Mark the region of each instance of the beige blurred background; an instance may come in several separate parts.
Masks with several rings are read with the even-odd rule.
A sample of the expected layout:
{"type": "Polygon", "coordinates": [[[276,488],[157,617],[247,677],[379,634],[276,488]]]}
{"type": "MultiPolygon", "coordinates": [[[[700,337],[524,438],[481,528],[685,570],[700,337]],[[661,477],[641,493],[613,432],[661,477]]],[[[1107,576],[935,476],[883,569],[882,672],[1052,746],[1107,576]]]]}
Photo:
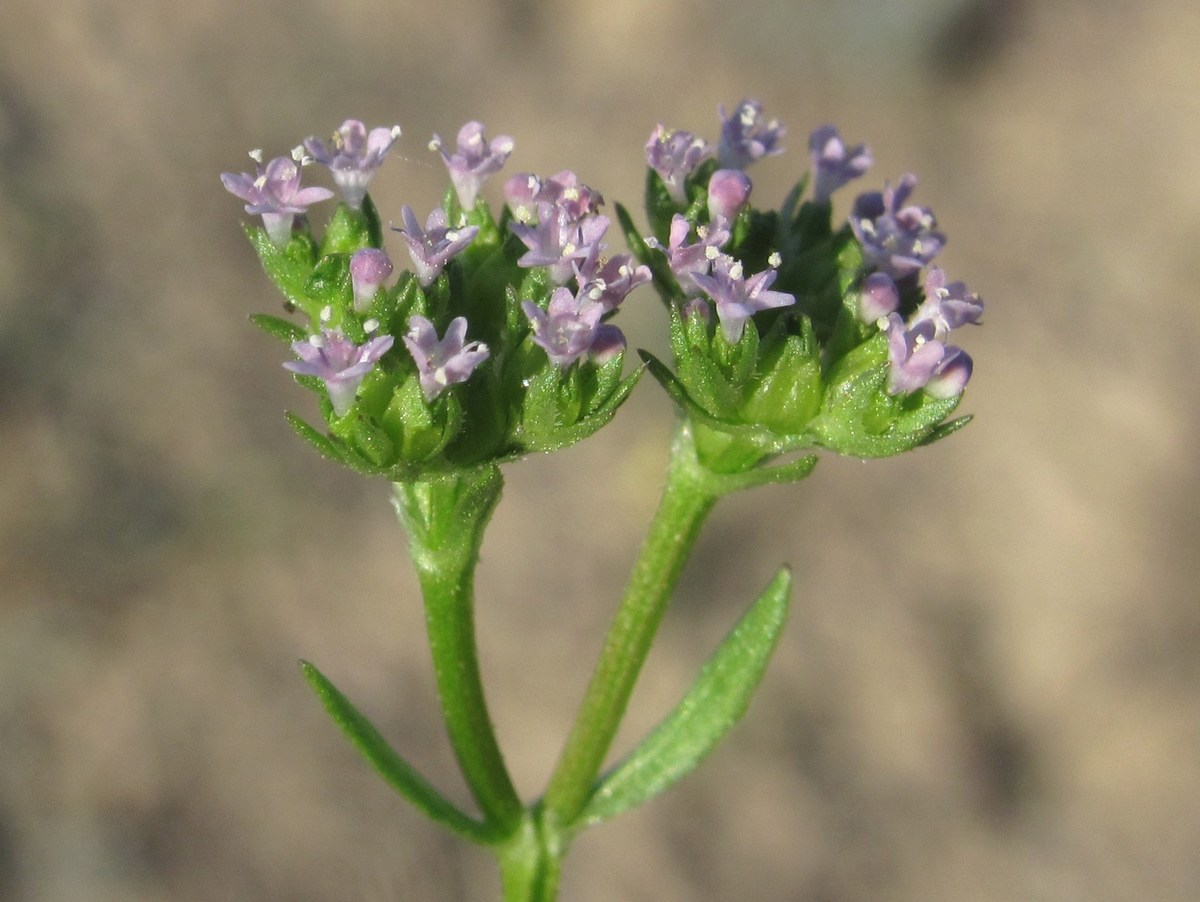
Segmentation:
{"type": "MultiPolygon", "coordinates": [[[[418,599],[386,491],[323,462],[293,437],[281,413],[314,408],[281,368],[281,349],[245,321],[279,302],[239,231],[240,203],[220,189],[219,171],[244,169],[251,146],[277,153],[352,116],[406,131],[372,190],[386,217],[406,202],[427,211],[444,189],[443,169],[424,144],[473,117],[517,140],[511,171],[574,168],[609,198],[637,205],[646,137],[657,121],[715,136],[715,106],[756,95],[789,126],[788,153],[751,172],[766,203],[803,171],[808,129],[829,121],[876,150],[872,185],[911,169],[951,239],[942,264],[987,299],[987,325],[965,337],[978,365],[964,405],[978,420],[955,439],[897,461],[824,461],[808,484],[731,498],[709,522],[635,700],[623,749],[674,702],[705,655],[779,563],[792,562],[800,577],[792,621],[758,698],[734,736],[688,781],[642,810],[583,836],[568,861],[562,899],[574,902],[961,902],[1200,899],[1200,598],[1197,347],[1200,342],[1200,8],[1191,0],[883,0],[536,3],[199,0],[188,4],[7,0],[0,30],[0,743],[0,899],[21,902],[489,900],[499,895],[490,857],[445,837],[379,782],[327,721],[296,670],[300,656],[318,663],[435,782],[466,804],[437,715],[418,599]]],[[[509,466],[507,493],[484,550],[478,611],[483,662],[499,731],[522,792],[536,795],[551,767],[657,493],[673,412],[648,380],[610,428],[574,450],[509,466]]],[[[633,297],[622,319],[634,345],[664,348],[656,301],[633,297]]]]}

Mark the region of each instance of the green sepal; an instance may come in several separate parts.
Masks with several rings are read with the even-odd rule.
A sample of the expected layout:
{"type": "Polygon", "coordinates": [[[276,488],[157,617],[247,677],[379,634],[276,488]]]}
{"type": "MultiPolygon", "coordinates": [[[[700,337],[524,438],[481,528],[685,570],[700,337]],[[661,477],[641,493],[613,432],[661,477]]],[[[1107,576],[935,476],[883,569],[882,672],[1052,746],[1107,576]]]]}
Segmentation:
{"type": "Polygon", "coordinates": [[[579,828],[601,822],[640,805],[669,788],[696,768],[745,713],[780,637],[788,612],[791,581],[790,570],[782,568],[705,664],[698,677],[675,709],[626,757],[598,781],[573,827],[579,828]]]}
{"type": "Polygon", "coordinates": [[[260,260],[264,271],[289,302],[311,316],[315,315],[314,305],[304,289],[316,261],[316,247],[310,235],[306,232],[295,231],[286,245],[279,247],[273,244],[263,229],[246,224],[244,229],[260,260]]]}
{"type": "Polygon", "coordinates": [[[364,198],[362,209],[358,211],[351,210],[344,202],[339,204],[324,233],[320,251],[321,256],[332,254],[344,254],[349,255],[360,249],[367,247],[382,247],[382,226],[376,209],[369,196],[364,198]]]}
{"type": "Polygon", "coordinates": [[[804,432],[809,422],[820,410],[823,394],[819,346],[809,318],[800,317],[800,335],[787,335],[776,341],[768,342],[769,347],[759,360],[761,375],[741,406],[740,414],[744,420],[762,424],[778,434],[798,434],[804,432]]]}
{"type": "Polygon", "coordinates": [[[295,414],[289,411],[285,413],[285,417],[296,433],[322,456],[337,463],[343,464],[347,462],[344,454],[339,445],[295,414]]]}
{"type": "Polygon", "coordinates": [[[643,371],[640,367],[624,379],[619,378],[624,355],[620,354],[598,366],[589,362],[578,363],[564,371],[547,362],[528,382],[518,434],[513,437],[521,447],[530,452],[548,452],[562,449],[585,439],[607,424],[632,391],[643,371]]]}
{"type": "Polygon", "coordinates": [[[935,429],[958,405],[962,395],[940,400],[920,390],[906,395],[892,395],[887,391],[888,365],[887,336],[880,333],[847,355],[833,367],[827,378],[828,389],[821,412],[813,422],[811,430],[815,444],[844,455],[865,458],[893,456],[922,445],[935,429]]]}
{"type": "Polygon", "coordinates": [[[418,464],[426,462],[442,452],[460,431],[463,419],[459,402],[451,389],[431,403],[425,401],[417,375],[410,375],[397,386],[381,418],[383,429],[391,438],[398,450],[398,458],[407,464],[418,464]]]}
{"type": "Polygon", "coordinates": [[[327,328],[340,328],[344,311],[350,308],[353,296],[349,265],[349,256],[343,253],[336,253],[323,256],[317,261],[305,286],[306,294],[311,298],[318,310],[318,317],[325,308],[329,308],[329,318],[321,318],[321,325],[327,328]]]}
{"type": "Polygon", "coordinates": [[[290,346],[294,343],[305,339],[308,333],[301,327],[296,324],[282,318],[267,314],[252,314],[249,318],[253,324],[268,334],[290,346]]]}
{"type": "Polygon", "coordinates": [[[330,716],[350,741],[391,787],[430,819],[447,827],[458,835],[480,844],[488,844],[498,840],[486,825],[468,816],[446,799],[400,755],[396,753],[365,716],[310,662],[300,661],[302,673],[330,716]]]}
{"type": "Polygon", "coordinates": [[[397,447],[387,432],[352,407],[345,416],[334,418],[330,425],[331,433],[340,439],[376,472],[383,472],[395,464],[398,458],[397,447]]]}

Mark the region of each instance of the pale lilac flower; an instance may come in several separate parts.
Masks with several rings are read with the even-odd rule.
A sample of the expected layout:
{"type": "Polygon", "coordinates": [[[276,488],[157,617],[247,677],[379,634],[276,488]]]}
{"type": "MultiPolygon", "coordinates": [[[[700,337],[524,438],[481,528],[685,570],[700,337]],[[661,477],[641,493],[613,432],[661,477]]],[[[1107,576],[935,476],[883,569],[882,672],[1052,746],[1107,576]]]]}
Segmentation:
{"type": "Polygon", "coordinates": [[[667,130],[662,124],[658,124],[645,147],[648,164],[661,178],[672,200],[679,204],[685,204],[687,200],[685,186],[686,180],[704,160],[712,155],[712,151],[705,141],[688,132],[680,130],[667,130]]]}
{"type": "Polygon", "coordinates": [[[302,359],[283,363],[284,368],[299,375],[315,376],[324,380],[334,412],[343,417],[353,405],[357,390],[362,380],[375,364],[393,346],[394,338],[389,335],[379,336],[360,346],[356,345],[339,331],[322,329],[321,333],[292,344],[293,351],[302,359]]]}
{"type": "Polygon", "coordinates": [[[916,310],[911,325],[927,320],[934,324],[936,337],[942,340],[953,329],[965,324],[978,322],[983,310],[983,303],[976,293],[968,293],[965,283],[959,281],[947,284],[944,271],[937,267],[932,267],[926,276],[924,283],[925,299],[916,310]]]}
{"type": "Polygon", "coordinates": [[[484,136],[484,126],[480,122],[472,121],[465,124],[459,131],[457,137],[457,153],[449,154],[445,151],[441,138],[435,134],[429,148],[439,152],[448,170],[460,204],[464,210],[473,210],[479,192],[488,177],[501,169],[514,147],[513,139],[505,135],[488,142],[484,136]]]}
{"type": "Polygon", "coordinates": [[[708,185],[707,203],[710,220],[715,223],[721,221],[728,223],[735,219],[747,203],[752,189],[752,182],[742,171],[734,169],[719,169],[713,173],[708,185]]]}
{"type": "Polygon", "coordinates": [[[533,222],[537,217],[537,207],[542,189],[542,181],[536,175],[529,173],[521,173],[511,177],[504,182],[503,191],[507,205],[512,215],[519,223],[526,224],[533,222]]]}
{"type": "Polygon", "coordinates": [[[747,99],[738,104],[732,115],[727,116],[723,104],[718,110],[722,124],[717,156],[722,168],[741,169],[764,157],[781,153],[783,149],[778,142],[786,132],[784,128],[775,118],[764,122],[762,105],[759,101],[747,99]]]}
{"type": "MultiPolygon", "coordinates": [[[[530,300],[522,302],[522,310],[530,321],[534,343],[543,348],[554,365],[565,369],[591,351],[602,329],[609,333],[603,337],[601,352],[612,357],[612,329],[619,333],[615,326],[602,326],[601,321],[604,311],[602,306],[591,301],[583,291],[576,295],[565,287],[559,287],[551,294],[546,311],[530,300]]],[[[620,342],[622,348],[625,342],[622,336],[620,342]]]]}
{"type": "Polygon", "coordinates": [[[433,323],[425,317],[414,315],[408,321],[410,332],[402,339],[417,365],[420,385],[426,401],[431,402],[449,386],[466,381],[490,353],[486,345],[478,341],[466,342],[467,321],[463,316],[453,319],[447,328],[443,339],[439,340],[433,323]]]}
{"type": "Polygon", "coordinates": [[[927,394],[939,399],[947,399],[961,394],[970,378],[973,370],[973,361],[966,352],[956,346],[949,346],[930,379],[924,388],[927,394]]]}
{"type": "Polygon", "coordinates": [[[898,309],[900,301],[898,290],[892,278],[885,273],[876,272],[866,276],[859,297],[859,318],[864,322],[870,324],[875,323],[881,318],[893,313],[898,309]]]}
{"type": "Polygon", "coordinates": [[[349,266],[353,290],[353,308],[358,313],[364,313],[370,306],[379,288],[393,271],[393,265],[385,251],[374,248],[364,248],[355,252],[351,257],[349,266]]]}
{"type": "Polygon", "coordinates": [[[510,223],[509,228],[530,250],[516,261],[522,267],[546,266],[553,282],[557,285],[564,285],[574,275],[574,264],[603,249],[600,242],[610,222],[606,217],[597,215],[587,216],[580,220],[573,220],[564,209],[546,202],[539,202],[537,225],[516,222],[510,223]]]}
{"type": "Polygon", "coordinates": [[[628,254],[617,255],[604,261],[600,260],[598,245],[594,245],[595,251],[581,263],[574,263],[574,270],[577,283],[590,300],[598,304],[607,312],[614,310],[635,287],[651,282],[652,274],[647,265],[634,265],[632,256],[628,254]]]}
{"type": "Polygon", "coordinates": [[[715,302],[718,315],[726,341],[730,344],[736,344],[742,336],[745,322],[755,313],[765,309],[789,306],[795,304],[795,297],[788,293],[768,290],[778,274],[774,269],[768,269],[749,277],[745,277],[742,262],[722,254],[714,263],[711,275],[693,273],[690,278],[715,302]]]}
{"type": "Polygon", "coordinates": [[[945,235],[935,230],[936,221],[931,211],[925,208],[905,204],[917,181],[913,174],[905,174],[896,186],[887,185],[883,192],[868,192],[857,197],[849,222],[862,247],[865,259],[873,267],[887,273],[898,280],[915,273],[934,258],[945,245],[945,235]]]}
{"type": "Polygon", "coordinates": [[[691,296],[700,290],[689,278],[694,274],[707,274],[714,260],[720,256],[720,249],[732,235],[723,223],[697,227],[697,242],[690,244],[686,243],[691,231],[691,224],[682,214],[674,214],[670,228],[667,248],[663,247],[659,241],[652,236],[646,239],[647,245],[663,252],[666,256],[670,267],[685,295],[691,296]]]}
{"type": "Polygon", "coordinates": [[[403,228],[391,227],[400,232],[408,248],[418,280],[423,287],[428,287],[439,275],[449,260],[469,245],[480,230],[477,226],[471,226],[455,229],[449,228],[447,214],[441,207],[435,208],[429,215],[423,230],[411,206],[405,205],[402,209],[403,228]]]}
{"type": "Polygon", "coordinates": [[[549,202],[565,213],[570,220],[577,221],[596,213],[604,201],[599,192],[580,181],[576,173],[570,170],[564,170],[542,181],[538,200],[549,202]]]}
{"type": "Polygon", "coordinates": [[[623,352],[627,345],[623,332],[616,326],[609,323],[601,323],[597,329],[591,346],[588,351],[589,360],[597,365],[602,365],[623,352]]]}
{"type": "Polygon", "coordinates": [[[400,126],[374,128],[368,132],[363,122],[349,118],[333,134],[329,142],[313,137],[306,138],[303,144],[304,150],[317,162],[329,168],[347,206],[356,210],[360,209],[370,180],[401,133],[400,126]]]}
{"type": "Polygon", "coordinates": [[[580,182],[573,171],[565,170],[544,180],[532,174],[522,173],[514,176],[506,181],[503,190],[510,212],[519,223],[530,224],[540,219],[538,212],[540,204],[549,204],[562,213],[567,221],[573,222],[595,213],[604,201],[600,193],[580,182]]]}
{"type": "Polygon", "coordinates": [[[973,365],[971,358],[960,348],[947,345],[937,337],[934,323],[926,319],[906,327],[899,314],[893,313],[888,316],[883,328],[887,331],[889,354],[889,393],[894,394],[908,394],[922,388],[929,394],[940,399],[954,397],[962,392],[971,376],[973,365]]]}
{"type": "Polygon", "coordinates": [[[936,339],[934,325],[927,321],[908,329],[899,314],[891,313],[882,326],[887,333],[889,356],[889,393],[894,394],[908,394],[925,386],[933,375],[946,353],[946,345],[936,339]]]}
{"type": "Polygon", "coordinates": [[[247,202],[244,209],[248,213],[262,216],[264,228],[273,244],[280,247],[288,242],[295,216],[304,213],[309,205],[333,197],[333,192],[321,187],[300,188],[300,169],[295,160],[285,156],[276,157],[263,167],[260,153],[252,152],[250,157],[256,161],[256,175],[221,173],[221,179],[226,190],[247,202]]]}
{"type": "Polygon", "coordinates": [[[872,154],[864,143],[848,149],[833,125],[827,125],[814,130],[810,136],[810,160],[813,172],[813,202],[820,204],[828,202],[833,192],[866,172],[873,162],[872,154]]]}

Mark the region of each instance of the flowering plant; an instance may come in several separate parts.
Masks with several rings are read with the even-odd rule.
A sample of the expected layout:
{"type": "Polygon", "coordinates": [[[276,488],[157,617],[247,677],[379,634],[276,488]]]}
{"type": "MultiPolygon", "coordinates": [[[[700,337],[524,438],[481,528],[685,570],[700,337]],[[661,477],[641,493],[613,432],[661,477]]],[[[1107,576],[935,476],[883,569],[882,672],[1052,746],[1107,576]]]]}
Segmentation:
{"type": "Polygon", "coordinates": [[[453,153],[433,137],[451,179],[444,203],[422,219],[407,205],[394,226],[413,265],[398,275],[384,245],[385,230],[366,187],[401,132],[347,120],[328,142],[314,138],[265,164],[257,151],[255,174],[223,174],[222,181],[263,223],[245,228],[267,274],[283,294],[290,319],[258,314],[252,321],[290,346],[297,359],[284,364],[318,399],[320,427],[287,413],[296,432],[324,456],[359,472],[388,479],[420,582],[441,705],[451,744],[479,812],[471,815],[453,804],[409,765],[316,667],[303,662],[302,671],[340,727],[390,785],[430,818],[497,854],[506,901],[555,899],[564,854],[579,831],[643,803],[693,770],[742,715],[765,669],[786,617],[791,577],[782,567],[712,655],[680,704],[627,756],[604,771],[609,749],[679,574],[705,519],[720,498],[736,490],[807,478],[821,453],[883,458],[927,445],[961,428],[970,417],[951,418],[972,372],[971,358],[948,340],[955,329],[980,321],[980,298],[930,264],[946,242],[929,209],[908,203],[917,180],[911,175],[858,197],[845,223],[835,227],[831,197],[870,168],[872,157],[865,145],[848,147],[831,125],[809,136],[809,170],[777,210],[755,207],[747,167],[782,152],[784,129],[753,100],[724,113],[717,145],[659,124],[646,144],[646,232],[619,203],[612,209],[629,251],[610,254],[603,198],[571,172],[513,175],[503,183],[504,206],[496,217],[481,193],[515,148],[507,136],[488,141],[478,121],[462,126],[453,153]],[[475,568],[485,529],[502,490],[501,463],[567,447],[606,425],[646,371],[668,392],[679,413],[663,494],[572,729],[543,796],[527,805],[517,796],[492,728],[479,671],[473,622],[475,568]],[[628,368],[626,339],[614,320],[632,292],[645,284],[657,291],[670,325],[670,361],[646,351],[628,368]],[[327,166],[342,199],[318,238],[305,211],[334,192],[300,185],[304,163],[327,166]]]}

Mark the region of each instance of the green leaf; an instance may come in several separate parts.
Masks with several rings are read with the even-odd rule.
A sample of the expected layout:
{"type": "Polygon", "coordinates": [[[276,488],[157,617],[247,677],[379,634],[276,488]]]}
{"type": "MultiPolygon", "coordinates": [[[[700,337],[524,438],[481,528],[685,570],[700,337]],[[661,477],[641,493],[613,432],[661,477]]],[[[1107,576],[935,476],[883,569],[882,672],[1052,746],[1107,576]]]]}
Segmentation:
{"type": "Polygon", "coordinates": [[[350,741],[371,764],[390,786],[428,817],[464,837],[481,844],[487,844],[495,839],[485,825],[469,817],[447,800],[406,761],[390,747],[377,730],[354,706],[316,667],[305,661],[300,661],[302,672],[333,720],[342,730],[350,741]]]}
{"type": "Polygon", "coordinates": [[[934,428],[932,432],[921,442],[921,446],[926,446],[947,437],[952,434],[960,430],[973,420],[973,415],[965,415],[943,423],[934,428]]]}
{"type": "Polygon", "coordinates": [[[255,249],[266,274],[290,302],[310,315],[314,315],[313,304],[304,289],[316,260],[315,247],[310,236],[302,232],[294,232],[288,243],[281,248],[274,245],[263,229],[246,225],[245,232],[255,249]]]}
{"type": "Polygon", "coordinates": [[[267,314],[251,314],[250,321],[265,332],[289,345],[302,340],[307,336],[307,332],[301,327],[296,324],[282,318],[267,314]]]}
{"type": "Polygon", "coordinates": [[[346,463],[345,457],[337,445],[329,438],[310,425],[298,416],[289,411],[285,413],[285,417],[297,434],[323,456],[338,463],[346,463]]]}
{"type": "Polygon", "coordinates": [[[787,615],[792,574],[785,566],[779,572],[702,668],[700,675],[674,711],[621,762],[598,782],[575,825],[580,827],[598,823],[637,806],[678,782],[698,765],[743,715],[776,645],[787,615]]]}

